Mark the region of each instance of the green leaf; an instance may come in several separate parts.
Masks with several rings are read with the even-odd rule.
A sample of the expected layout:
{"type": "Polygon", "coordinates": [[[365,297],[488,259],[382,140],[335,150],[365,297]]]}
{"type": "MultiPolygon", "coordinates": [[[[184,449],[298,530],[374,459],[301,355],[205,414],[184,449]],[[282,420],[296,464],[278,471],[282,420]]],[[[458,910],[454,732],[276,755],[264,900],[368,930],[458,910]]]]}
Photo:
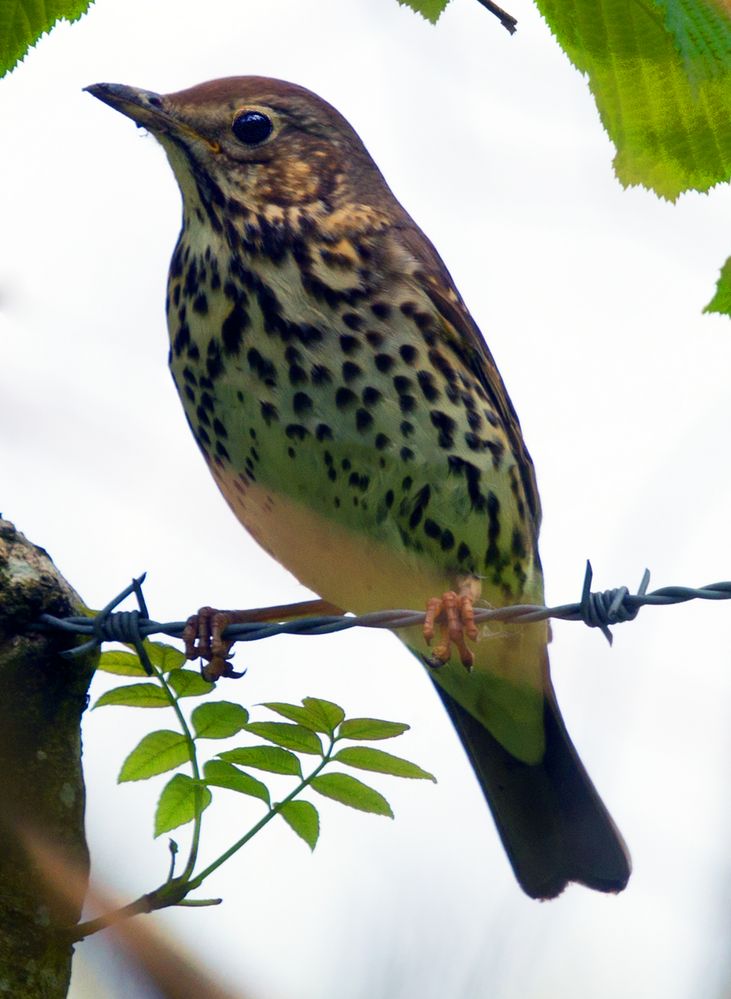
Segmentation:
{"type": "Polygon", "coordinates": [[[315,777],[310,782],[311,788],[322,795],[359,810],[387,816],[393,818],[393,813],[388,802],[379,792],[349,775],[342,773],[331,773],[315,777]]]}
{"type": "Polygon", "coordinates": [[[450,0],[398,0],[399,4],[410,8],[421,15],[427,20],[433,24],[437,22],[450,0]]]}
{"type": "Polygon", "coordinates": [[[165,692],[157,683],[137,683],[118,687],[106,692],[100,696],[94,704],[93,709],[108,705],[118,705],[147,708],[155,708],[170,707],[170,701],[165,692]]]}
{"type": "Polygon", "coordinates": [[[168,644],[164,643],[145,640],[143,644],[152,664],[158,668],[162,673],[167,673],[182,667],[186,660],[184,654],[177,648],[168,644]]]}
{"type": "Polygon", "coordinates": [[[317,730],[332,736],[336,728],[345,719],[345,712],[340,706],[332,702],[322,699],[310,697],[303,698],[303,704],[311,714],[322,727],[317,730]]]}
{"type": "Polygon", "coordinates": [[[366,741],[387,739],[399,736],[409,729],[409,725],[402,723],[398,723],[368,718],[357,718],[344,721],[339,728],[338,737],[350,740],[366,741]]]}
{"type": "Polygon", "coordinates": [[[264,702],[261,706],[265,707],[274,712],[314,732],[327,730],[322,729],[321,725],[308,709],[300,705],[296,705],[283,702],[264,702]]]}
{"type": "Polygon", "coordinates": [[[169,674],[168,681],[169,685],[175,692],[178,698],[197,696],[209,693],[214,689],[214,685],[205,681],[197,671],[185,669],[177,669],[173,672],[169,674]]]}
{"type": "Polygon", "coordinates": [[[142,780],[170,770],[190,760],[189,746],[184,736],[179,732],[168,730],[160,730],[147,734],[132,751],[125,760],[120,771],[118,782],[142,780]]]}
{"type": "Polygon", "coordinates": [[[319,837],[319,815],[316,808],[310,802],[293,800],[279,806],[279,813],[296,834],[302,838],[313,851],[319,837]]]}
{"type": "Polygon", "coordinates": [[[337,760],[349,766],[364,770],[382,773],[405,778],[427,779],[436,783],[436,777],[412,762],[380,750],[369,747],[345,747],[333,756],[333,760],[337,760]]]}
{"type": "Polygon", "coordinates": [[[640,184],[671,200],[689,188],[705,191],[731,174],[731,29],[731,17],[725,4],[701,0],[537,0],[537,5],[568,57],[587,78],[602,122],[618,152],[613,163],[619,180],[624,186],[640,184]]]}
{"type": "Polygon", "coordinates": [[[254,722],[245,726],[246,730],[277,745],[299,752],[315,755],[322,755],[322,746],[319,738],[315,733],[300,725],[275,722],[254,722]]]}
{"type": "Polygon", "coordinates": [[[212,739],[227,738],[234,735],[242,729],[248,721],[248,712],[241,705],[226,701],[218,701],[201,704],[194,709],[191,716],[191,721],[197,738],[208,738],[212,739]]]}
{"type": "Polygon", "coordinates": [[[29,48],[59,20],[75,21],[88,10],[91,0],[11,0],[0,4],[0,77],[11,69],[25,56],[29,48]]]}
{"type": "Polygon", "coordinates": [[[723,266],[717,284],[715,295],[706,306],[703,311],[707,313],[717,313],[731,316],[731,256],[723,266]]]}
{"type": "Polygon", "coordinates": [[[210,760],[204,764],[204,775],[207,784],[229,789],[258,798],[270,806],[270,796],[269,791],[265,784],[229,763],[218,760],[210,760]]]}
{"type": "Polygon", "coordinates": [[[264,771],[287,775],[302,776],[301,765],[297,756],[285,749],[274,746],[255,746],[251,747],[242,747],[222,752],[216,755],[221,759],[229,762],[243,765],[264,771]]]}
{"type": "Polygon", "coordinates": [[[164,787],[157,804],[154,822],[154,837],[158,836],[191,821],[199,815],[210,805],[212,798],[211,792],[202,783],[182,774],[176,774],[164,787]]]}
{"type": "Polygon", "coordinates": [[[112,674],[119,675],[135,676],[146,675],[145,671],[137,655],[129,652],[113,650],[104,652],[99,657],[98,669],[112,674]]]}

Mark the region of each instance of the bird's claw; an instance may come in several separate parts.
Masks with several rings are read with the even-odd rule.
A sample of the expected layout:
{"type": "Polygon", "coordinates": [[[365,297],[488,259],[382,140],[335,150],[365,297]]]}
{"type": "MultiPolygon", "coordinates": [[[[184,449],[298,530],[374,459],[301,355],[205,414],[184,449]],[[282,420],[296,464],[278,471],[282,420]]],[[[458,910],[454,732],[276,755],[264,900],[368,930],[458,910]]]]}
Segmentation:
{"type": "Polygon", "coordinates": [[[461,595],[453,591],[447,591],[440,597],[431,597],[427,603],[423,632],[426,642],[430,646],[435,634],[435,625],[439,624],[440,638],[439,643],[433,649],[429,663],[436,668],[445,664],[450,659],[452,643],[456,647],[463,665],[469,671],[474,664],[474,654],[467,644],[466,639],[477,640],[478,630],[474,620],[473,596],[466,594],[461,595]]]}
{"type": "Polygon", "coordinates": [[[182,636],[185,647],[185,655],[187,660],[204,659],[200,673],[207,682],[215,683],[220,677],[239,678],[245,673],[233,671],[230,661],[233,642],[223,639],[222,635],[228,625],[232,623],[234,616],[231,612],[218,610],[206,605],[188,618],[182,636]]]}

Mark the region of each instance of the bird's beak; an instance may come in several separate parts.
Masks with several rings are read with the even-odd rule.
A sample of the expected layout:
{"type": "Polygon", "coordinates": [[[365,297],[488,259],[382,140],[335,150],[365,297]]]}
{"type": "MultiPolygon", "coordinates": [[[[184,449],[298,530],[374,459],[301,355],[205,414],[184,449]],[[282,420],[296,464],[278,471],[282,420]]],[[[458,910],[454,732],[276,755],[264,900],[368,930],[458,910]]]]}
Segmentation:
{"type": "Polygon", "coordinates": [[[121,113],[129,117],[139,125],[148,128],[154,132],[164,130],[176,124],[170,115],[164,108],[164,99],[156,93],[120,84],[100,83],[83,88],[88,92],[121,113]]]}

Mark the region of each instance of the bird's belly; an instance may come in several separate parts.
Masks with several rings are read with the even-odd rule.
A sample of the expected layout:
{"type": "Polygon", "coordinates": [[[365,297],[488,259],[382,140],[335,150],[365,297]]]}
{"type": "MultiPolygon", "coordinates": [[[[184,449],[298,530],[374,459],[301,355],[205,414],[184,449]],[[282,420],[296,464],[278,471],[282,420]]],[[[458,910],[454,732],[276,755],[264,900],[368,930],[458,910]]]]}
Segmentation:
{"type": "Polygon", "coordinates": [[[287,569],[304,585],[337,606],[358,613],[382,609],[403,608],[423,609],[428,598],[454,585],[453,581],[426,560],[411,553],[392,548],[372,538],[367,538],[334,521],[317,510],[271,488],[255,483],[243,484],[239,478],[227,476],[223,470],[215,468],[214,475],[221,491],[237,517],[263,549],[287,569]]]}

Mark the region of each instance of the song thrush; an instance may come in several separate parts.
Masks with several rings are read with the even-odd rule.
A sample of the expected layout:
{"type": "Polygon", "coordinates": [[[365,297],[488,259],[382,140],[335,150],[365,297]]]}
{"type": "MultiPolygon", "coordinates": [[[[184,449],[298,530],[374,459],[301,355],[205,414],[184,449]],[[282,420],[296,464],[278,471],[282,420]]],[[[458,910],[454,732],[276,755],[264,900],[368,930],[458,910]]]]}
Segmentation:
{"type": "Polygon", "coordinates": [[[170,266],[167,304],[171,368],[189,423],[215,480],[236,516],[265,550],[323,598],[351,612],[430,605],[430,625],[445,608],[450,627],[433,656],[419,628],[399,635],[426,665],[475,769],[520,884],[534,898],[553,898],[572,880],[602,891],[621,891],[631,871],[623,842],[576,754],[560,716],[548,671],[546,624],[483,626],[471,652],[462,633],[476,634],[469,609],[476,598],[492,606],[544,600],[537,545],[540,508],[533,467],[512,405],[490,352],[436,250],[395,199],[355,131],[333,107],[302,87],[257,76],[214,81],[166,96],[114,83],[91,86],[89,92],[151,131],[164,147],[183,194],[183,226],[170,266]]]}

